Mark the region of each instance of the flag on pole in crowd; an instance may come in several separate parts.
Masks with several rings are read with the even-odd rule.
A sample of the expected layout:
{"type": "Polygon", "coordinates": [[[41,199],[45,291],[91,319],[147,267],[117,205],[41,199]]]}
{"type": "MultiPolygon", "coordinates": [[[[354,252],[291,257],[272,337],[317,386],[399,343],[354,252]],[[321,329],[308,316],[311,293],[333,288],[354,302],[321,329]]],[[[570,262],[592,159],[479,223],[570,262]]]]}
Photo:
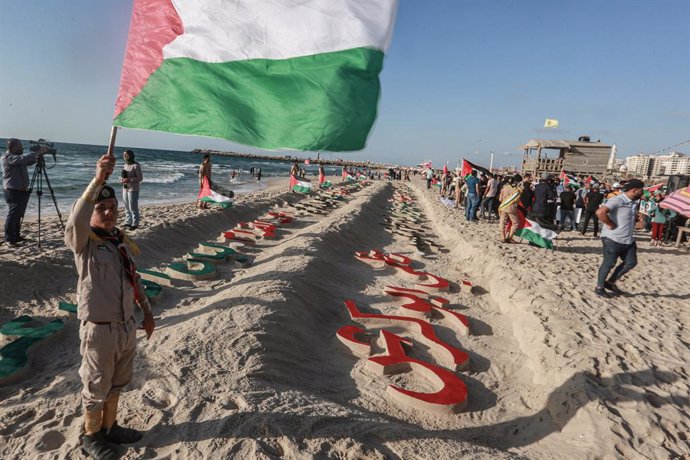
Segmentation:
{"type": "Polygon", "coordinates": [[[232,207],[232,201],[231,197],[223,195],[212,189],[212,185],[209,180],[208,177],[204,177],[202,181],[202,186],[198,195],[198,200],[219,205],[224,208],[232,207]]]}
{"type": "Polygon", "coordinates": [[[362,149],[376,117],[380,91],[379,75],[382,69],[384,54],[391,41],[398,0],[241,0],[220,2],[216,0],[134,0],[133,9],[113,122],[114,126],[216,137],[267,149],[289,148],[306,151],[350,151],[362,149]]]}
{"type": "Polygon", "coordinates": [[[659,204],[660,208],[670,209],[686,217],[690,217],[690,187],[679,189],[671,193],[663,200],[659,204]]]}
{"type": "Polygon", "coordinates": [[[540,247],[548,249],[553,249],[553,240],[559,235],[554,231],[550,230],[543,227],[536,222],[527,218],[522,211],[518,208],[519,225],[518,229],[513,235],[523,238],[540,247]]]}
{"type": "Polygon", "coordinates": [[[479,166],[464,159],[463,158],[463,163],[461,173],[462,177],[467,177],[471,174],[472,170],[477,170],[475,171],[481,172],[487,175],[491,175],[489,170],[481,166],[479,166]]]}
{"type": "Polygon", "coordinates": [[[290,189],[294,191],[294,192],[307,194],[310,193],[312,184],[311,181],[305,180],[301,180],[297,179],[294,175],[290,175],[290,189]]]}
{"type": "Polygon", "coordinates": [[[665,185],[664,183],[660,183],[652,186],[646,187],[643,190],[645,197],[649,197],[655,193],[657,191],[661,190],[661,188],[665,185]]]}
{"type": "Polygon", "coordinates": [[[564,170],[562,170],[560,175],[560,179],[563,183],[563,187],[571,186],[574,188],[579,188],[580,184],[576,176],[570,173],[568,173],[564,170]]]}
{"type": "Polygon", "coordinates": [[[555,119],[546,119],[544,125],[545,128],[555,128],[559,127],[559,121],[555,119]]]}

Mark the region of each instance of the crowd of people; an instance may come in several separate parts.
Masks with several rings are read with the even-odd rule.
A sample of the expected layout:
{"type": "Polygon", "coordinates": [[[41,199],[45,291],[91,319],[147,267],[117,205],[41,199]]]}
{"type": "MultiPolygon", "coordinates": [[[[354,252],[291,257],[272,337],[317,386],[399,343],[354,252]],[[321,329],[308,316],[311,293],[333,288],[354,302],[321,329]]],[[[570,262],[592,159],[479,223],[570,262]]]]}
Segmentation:
{"type": "Polygon", "coordinates": [[[544,173],[537,179],[530,174],[493,174],[488,171],[481,173],[475,169],[464,177],[460,169],[437,171],[427,168],[421,173],[428,189],[437,188],[439,194],[450,201],[456,209],[463,209],[466,222],[498,222],[501,242],[516,243],[512,237],[527,219],[536,222],[540,227],[557,232],[575,232],[602,238],[603,260],[599,269],[595,294],[606,297],[624,294],[615,283],[637,264],[635,230],[651,233],[651,246],[657,246],[674,239],[677,228],[684,225],[686,217],[659,206],[665,195],[659,186],[654,192],[638,179],[616,182],[599,181],[591,176],[586,178],[544,173]]]}

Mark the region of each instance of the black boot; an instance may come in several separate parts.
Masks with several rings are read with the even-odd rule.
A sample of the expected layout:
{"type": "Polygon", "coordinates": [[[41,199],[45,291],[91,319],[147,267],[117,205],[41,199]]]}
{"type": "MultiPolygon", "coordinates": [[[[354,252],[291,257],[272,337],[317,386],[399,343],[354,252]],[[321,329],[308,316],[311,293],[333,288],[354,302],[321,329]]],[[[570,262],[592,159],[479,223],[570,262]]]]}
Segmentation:
{"type": "Polygon", "coordinates": [[[110,429],[106,431],[105,428],[103,431],[105,435],[105,439],[109,442],[117,444],[130,444],[135,443],[139,441],[143,438],[143,434],[139,431],[131,428],[122,427],[115,423],[110,429]]]}
{"type": "Polygon", "coordinates": [[[93,435],[84,434],[82,440],[82,447],[85,453],[95,460],[116,460],[119,458],[119,454],[114,446],[106,441],[104,437],[104,432],[103,430],[93,435]]]}

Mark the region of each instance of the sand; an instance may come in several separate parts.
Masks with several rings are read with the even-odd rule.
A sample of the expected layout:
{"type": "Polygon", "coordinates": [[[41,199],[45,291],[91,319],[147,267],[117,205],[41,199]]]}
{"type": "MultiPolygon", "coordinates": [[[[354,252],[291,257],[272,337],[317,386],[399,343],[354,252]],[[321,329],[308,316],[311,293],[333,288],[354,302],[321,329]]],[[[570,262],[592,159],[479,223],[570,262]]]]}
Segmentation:
{"type": "MultiPolygon", "coordinates": [[[[600,258],[600,242],[564,232],[557,252],[499,243],[495,224],[465,224],[462,213],[446,207],[418,181],[406,184],[375,181],[326,215],[306,215],[278,230],[277,238],[243,250],[253,259],[249,268],[220,264],[218,280],[175,282],[154,304],[157,328],[149,342],[140,331],[135,378],[122,398],[120,423],[146,431],[144,440],[123,451],[124,458],[507,458],[665,458],[690,455],[688,416],[690,337],[684,326],[688,321],[687,248],[650,248],[647,235],[639,234],[639,265],[621,284],[631,295],[610,300],[598,299],[591,294],[600,258]],[[353,324],[343,303],[349,298],[368,311],[392,314],[395,310],[381,288],[398,280],[392,270],[376,270],[354,259],[353,252],[374,249],[401,253],[414,259],[414,266],[453,281],[452,291],[445,294],[454,309],[470,318],[472,334],[465,337],[442,325],[435,326],[439,336],[470,354],[470,368],[457,373],[468,386],[468,406],[459,414],[439,415],[397,404],[384,391],[392,381],[422,391],[427,383],[414,375],[375,376],[335,338],[338,328],[353,324]],[[415,196],[433,243],[432,252],[420,253],[404,238],[390,233],[381,225],[395,190],[403,188],[415,196]],[[474,293],[459,292],[457,283],[466,278],[475,284],[474,293]]],[[[84,458],[78,446],[81,421],[77,319],[56,309],[59,300],[74,301],[76,276],[71,253],[62,246],[58,224],[51,217],[43,249],[0,247],[0,323],[26,313],[43,320],[62,317],[67,325],[63,334],[35,353],[30,372],[16,383],[0,387],[0,457],[5,458],[84,458]]],[[[198,211],[192,203],[151,206],[143,211],[144,226],[133,235],[142,249],[139,267],[161,269],[205,241],[215,241],[221,232],[274,208],[305,201],[303,196],[286,192],[286,183],[237,198],[233,209],[198,211]]],[[[435,360],[425,348],[415,344],[412,353],[420,359],[435,360]]]]}

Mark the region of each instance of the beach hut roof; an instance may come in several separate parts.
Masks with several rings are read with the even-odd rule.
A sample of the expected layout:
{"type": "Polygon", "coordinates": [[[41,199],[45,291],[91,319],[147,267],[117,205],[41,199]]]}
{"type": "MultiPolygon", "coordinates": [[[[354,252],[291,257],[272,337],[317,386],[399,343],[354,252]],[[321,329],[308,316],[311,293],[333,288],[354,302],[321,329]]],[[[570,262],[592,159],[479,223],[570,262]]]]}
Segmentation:
{"type": "Polygon", "coordinates": [[[609,150],[612,146],[599,142],[595,142],[568,140],[540,139],[531,139],[524,145],[518,148],[521,150],[534,149],[571,149],[573,148],[580,149],[584,148],[589,149],[605,149],[609,150]]]}
{"type": "Polygon", "coordinates": [[[565,141],[560,140],[540,139],[530,139],[527,143],[518,148],[522,150],[530,149],[534,149],[555,148],[553,149],[569,148],[571,144],[565,141]]]}

